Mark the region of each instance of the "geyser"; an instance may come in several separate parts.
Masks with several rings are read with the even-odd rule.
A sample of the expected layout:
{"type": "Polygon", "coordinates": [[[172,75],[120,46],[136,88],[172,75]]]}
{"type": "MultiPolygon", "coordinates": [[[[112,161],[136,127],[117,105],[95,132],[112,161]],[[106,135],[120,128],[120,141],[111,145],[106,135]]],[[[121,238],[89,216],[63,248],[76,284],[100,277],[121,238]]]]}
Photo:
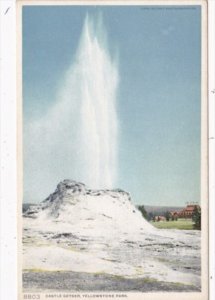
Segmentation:
{"type": "MultiPolygon", "coordinates": [[[[81,138],[80,141],[81,154],[80,158],[83,163],[82,178],[91,186],[99,188],[104,187],[113,187],[116,179],[117,167],[117,126],[116,103],[116,95],[118,80],[118,75],[116,65],[112,60],[106,46],[105,32],[100,18],[96,22],[93,18],[86,17],[85,23],[77,55],[77,71],[79,75],[80,94],[78,98],[80,99],[80,127],[79,129],[81,138]]],[[[70,72],[74,72],[73,68],[70,72]]]]}
{"type": "Polygon", "coordinates": [[[42,200],[56,184],[57,182],[66,177],[82,181],[93,188],[111,188],[116,186],[115,184],[117,176],[117,149],[118,131],[116,107],[116,100],[118,81],[118,76],[117,63],[108,49],[106,34],[101,17],[92,17],[86,16],[76,53],[73,57],[72,61],[60,83],[58,92],[54,103],[43,117],[26,125],[24,138],[25,146],[25,193],[37,198],[37,201],[42,200]]]}

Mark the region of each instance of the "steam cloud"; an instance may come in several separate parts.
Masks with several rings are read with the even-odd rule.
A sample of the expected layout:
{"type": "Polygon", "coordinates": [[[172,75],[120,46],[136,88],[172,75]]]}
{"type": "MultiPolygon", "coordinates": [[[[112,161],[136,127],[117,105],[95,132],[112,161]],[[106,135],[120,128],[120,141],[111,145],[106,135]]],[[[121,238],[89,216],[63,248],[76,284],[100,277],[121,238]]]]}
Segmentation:
{"type": "Polygon", "coordinates": [[[40,119],[25,125],[24,140],[24,181],[26,197],[33,193],[34,197],[38,197],[37,201],[42,200],[52,190],[56,183],[65,178],[69,178],[82,181],[92,188],[114,188],[117,177],[118,145],[117,146],[118,134],[118,129],[116,108],[116,104],[118,81],[118,73],[116,60],[112,58],[108,50],[105,30],[102,21],[102,17],[94,18],[86,16],[81,37],[75,58],[66,73],[62,84],[57,96],[57,100],[46,115],[40,119]]]}

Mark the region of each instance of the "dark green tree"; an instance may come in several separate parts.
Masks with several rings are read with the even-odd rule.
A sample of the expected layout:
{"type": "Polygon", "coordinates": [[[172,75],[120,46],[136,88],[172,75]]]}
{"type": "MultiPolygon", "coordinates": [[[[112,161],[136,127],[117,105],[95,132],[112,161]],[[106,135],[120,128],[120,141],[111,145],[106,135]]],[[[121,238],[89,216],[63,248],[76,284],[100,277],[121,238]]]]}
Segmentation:
{"type": "Polygon", "coordinates": [[[148,218],[147,211],[145,209],[144,205],[140,205],[142,206],[138,206],[138,208],[142,215],[147,221],[148,218]]]}
{"type": "Polygon", "coordinates": [[[171,217],[171,213],[168,211],[166,211],[164,217],[165,215],[166,221],[169,221],[171,217]]]}
{"type": "Polygon", "coordinates": [[[198,206],[196,206],[194,210],[194,212],[192,218],[192,219],[194,223],[194,229],[201,230],[201,208],[198,206]]]}
{"type": "Polygon", "coordinates": [[[150,211],[147,215],[147,217],[148,221],[152,221],[154,217],[154,214],[151,212],[150,211]]]}

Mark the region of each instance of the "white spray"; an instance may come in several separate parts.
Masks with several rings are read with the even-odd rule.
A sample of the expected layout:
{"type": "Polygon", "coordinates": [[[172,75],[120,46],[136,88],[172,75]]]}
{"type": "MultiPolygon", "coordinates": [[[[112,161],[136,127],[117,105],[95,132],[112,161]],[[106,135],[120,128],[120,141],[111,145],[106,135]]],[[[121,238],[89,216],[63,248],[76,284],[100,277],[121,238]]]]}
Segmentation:
{"type": "Polygon", "coordinates": [[[33,189],[30,193],[35,193],[40,195],[42,199],[50,192],[58,182],[65,178],[68,178],[81,181],[93,188],[111,188],[115,186],[117,175],[117,152],[118,129],[116,107],[116,99],[118,80],[117,64],[108,51],[106,35],[102,22],[102,18],[92,18],[87,16],[83,28],[77,52],[62,81],[55,104],[46,115],[27,126],[25,130],[25,151],[26,171],[25,186],[33,189]],[[44,192],[42,190],[45,182],[44,192]]]}
{"type": "MultiPolygon", "coordinates": [[[[82,155],[84,166],[83,177],[90,186],[95,187],[113,187],[116,178],[117,166],[117,126],[116,103],[116,92],[118,80],[118,76],[116,67],[109,54],[105,45],[105,41],[100,39],[103,31],[101,22],[95,23],[87,17],[86,19],[81,41],[77,57],[77,66],[80,73],[80,81],[81,89],[80,98],[81,102],[80,119],[80,124],[82,155]]],[[[106,33],[103,32],[103,40],[106,33]]]]}

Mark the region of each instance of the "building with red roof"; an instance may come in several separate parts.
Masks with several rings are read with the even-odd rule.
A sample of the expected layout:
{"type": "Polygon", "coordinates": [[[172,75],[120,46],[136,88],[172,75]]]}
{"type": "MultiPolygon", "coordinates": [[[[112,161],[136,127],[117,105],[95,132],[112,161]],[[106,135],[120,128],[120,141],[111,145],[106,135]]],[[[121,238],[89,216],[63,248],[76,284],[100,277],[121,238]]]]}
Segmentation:
{"type": "Polygon", "coordinates": [[[196,210],[197,208],[199,211],[200,207],[198,204],[188,204],[186,208],[185,208],[181,211],[178,213],[180,218],[192,218],[194,214],[194,213],[196,210]]]}

